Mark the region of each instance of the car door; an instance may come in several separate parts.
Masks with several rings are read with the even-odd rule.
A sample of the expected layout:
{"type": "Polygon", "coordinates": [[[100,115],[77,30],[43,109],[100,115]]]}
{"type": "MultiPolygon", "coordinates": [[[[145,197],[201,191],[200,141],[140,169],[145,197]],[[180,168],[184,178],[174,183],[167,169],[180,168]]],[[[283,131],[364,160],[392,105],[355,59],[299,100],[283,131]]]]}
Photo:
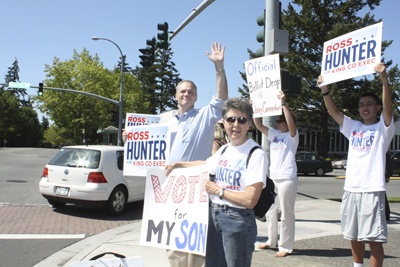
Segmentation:
{"type": "Polygon", "coordinates": [[[128,199],[129,202],[134,201],[144,200],[145,188],[145,182],[146,177],[144,176],[123,176],[123,165],[124,153],[122,149],[121,151],[117,151],[116,155],[117,159],[117,167],[119,172],[126,182],[128,186],[129,190],[129,194],[128,199]]]}
{"type": "Polygon", "coordinates": [[[297,172],[300,173],[307,173],[307,170],[305,162],[305,154],[303,153],[298,153],[297,155],[296,153],[296,158],[297,172]]]}
{"type": "Polygon", "coordinates": [[[395,151],[397,152],[393,152],[392,158],[393,168],[393,174],[398,175],[400,175],[400,151],[395,151]]]}

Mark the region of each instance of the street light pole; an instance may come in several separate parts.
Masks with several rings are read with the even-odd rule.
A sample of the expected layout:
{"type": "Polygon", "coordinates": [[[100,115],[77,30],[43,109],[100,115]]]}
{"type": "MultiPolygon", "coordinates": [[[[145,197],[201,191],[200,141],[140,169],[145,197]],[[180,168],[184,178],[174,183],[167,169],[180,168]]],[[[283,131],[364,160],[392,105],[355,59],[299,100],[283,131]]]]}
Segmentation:
{"type": "Polygon", "coordinates": [[[94,36],[90,38],[95,41],[99,40],[103,40],[108,41],[114,44],[118,49],[121,55],[120,75],[120,86],[119,105],[119,110],[118,129],[118,146],[122,146],[122,126],[123,106],[123,78],[124,60],[122,51],[120,48],[116,43],[109,39],[94,36]]]}

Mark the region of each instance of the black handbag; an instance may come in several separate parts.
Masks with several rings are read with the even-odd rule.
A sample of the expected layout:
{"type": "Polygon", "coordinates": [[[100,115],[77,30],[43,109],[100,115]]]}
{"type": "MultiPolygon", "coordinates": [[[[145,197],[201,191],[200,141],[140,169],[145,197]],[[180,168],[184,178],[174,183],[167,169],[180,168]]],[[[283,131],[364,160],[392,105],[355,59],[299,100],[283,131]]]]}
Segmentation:
{"type": "Polygon", "coordinates": [[[267,178],[267,183],[266,187],[262,190],[260,197],[255,207],[254,208],[253,207],[256,218],[260,219],[265,216],[265,215],[275,201],[276,194],[275,189],[274,183],[268,176],[267,178]]]}

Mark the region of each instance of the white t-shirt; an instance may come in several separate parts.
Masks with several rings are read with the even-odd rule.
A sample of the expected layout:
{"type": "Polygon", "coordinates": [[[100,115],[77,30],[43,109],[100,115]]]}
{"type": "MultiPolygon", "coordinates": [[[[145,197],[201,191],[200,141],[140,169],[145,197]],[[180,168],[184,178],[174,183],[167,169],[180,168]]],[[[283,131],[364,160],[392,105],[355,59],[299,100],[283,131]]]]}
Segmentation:
{"type": "Polygon", "coordinates": [[[341,129],[341,133],[349,140],[349,150],[347,160],[346,179],[345,181],[344,190],[352,192],[367,192],[386,191],[385,173],[386,159],[385,155],[389,147],[391,141],[394,135],[395,129],[393,117],[390,125],[386,128],[382,115],[380,121],[372,125],[364,125],[362,122],[353,120],[345,115],[341,129]]]}
{"type": "MultiPolygon", "coordinates": [[[[249,138],[245,143],[239,146],[234,146],[228,144],[220,148],[214,155],[207,159],[207,164],[210,174],[215,174],[215,183],[226,190],[233,191],[245,191],[245,187],[262,181],[264,188],[266,184],[266,177],[268,166],[268,157],[263,149],[257,149],[253,151],[246,169],[246,163],[249,152],[255,146],[259,146],[256,142],[249,138]],[[222,149],[226,146],[228,147],[221,156],[222,149]]],[[[245,207],[238,206],[224,199],[220,199],[217,195],[211,194],[210,199],[213,203],[238,208],[243,208],[245,207]]]]}
{"type": "Polygon", "coordinates": [[[269,127],[268,134],[268,138],[271,142],[270,147],[270,177],[272,180],[287,179],[293,179],[297,177],[297,167],[295,159],[295,156],[299,142],[299,135],[297,129],[294,137],[290,136],[290,132],[283,133],[280,131],[269,127]]]}

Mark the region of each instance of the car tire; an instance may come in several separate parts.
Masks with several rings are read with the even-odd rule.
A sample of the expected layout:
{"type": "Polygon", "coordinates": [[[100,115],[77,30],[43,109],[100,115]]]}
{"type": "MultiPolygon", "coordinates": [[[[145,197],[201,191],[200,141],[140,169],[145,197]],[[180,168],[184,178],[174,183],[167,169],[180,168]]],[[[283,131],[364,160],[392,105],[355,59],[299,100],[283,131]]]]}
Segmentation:
{"type": "Polygon", "coordinates": [[[105,209],[106,214],[113,216],[117,216],[122,214],[124,211],[126,206],[127,200],[127,193],[126,189],[122,186],[117,186],[112,192],[106,204],[105,209]]]}
{"type": "Polygon", "coordinates": [[[54,208],[63,208],[66,204],[67,203],[59,202],[54,200],[50,200],[49,198],[48,203],[54,208]]]}
{"type": "Polygon", "coordinates": [[[325,170],[322,168],[318,168],[315,173],[316,176],[324,176],[325,174],[325,170]]]}

